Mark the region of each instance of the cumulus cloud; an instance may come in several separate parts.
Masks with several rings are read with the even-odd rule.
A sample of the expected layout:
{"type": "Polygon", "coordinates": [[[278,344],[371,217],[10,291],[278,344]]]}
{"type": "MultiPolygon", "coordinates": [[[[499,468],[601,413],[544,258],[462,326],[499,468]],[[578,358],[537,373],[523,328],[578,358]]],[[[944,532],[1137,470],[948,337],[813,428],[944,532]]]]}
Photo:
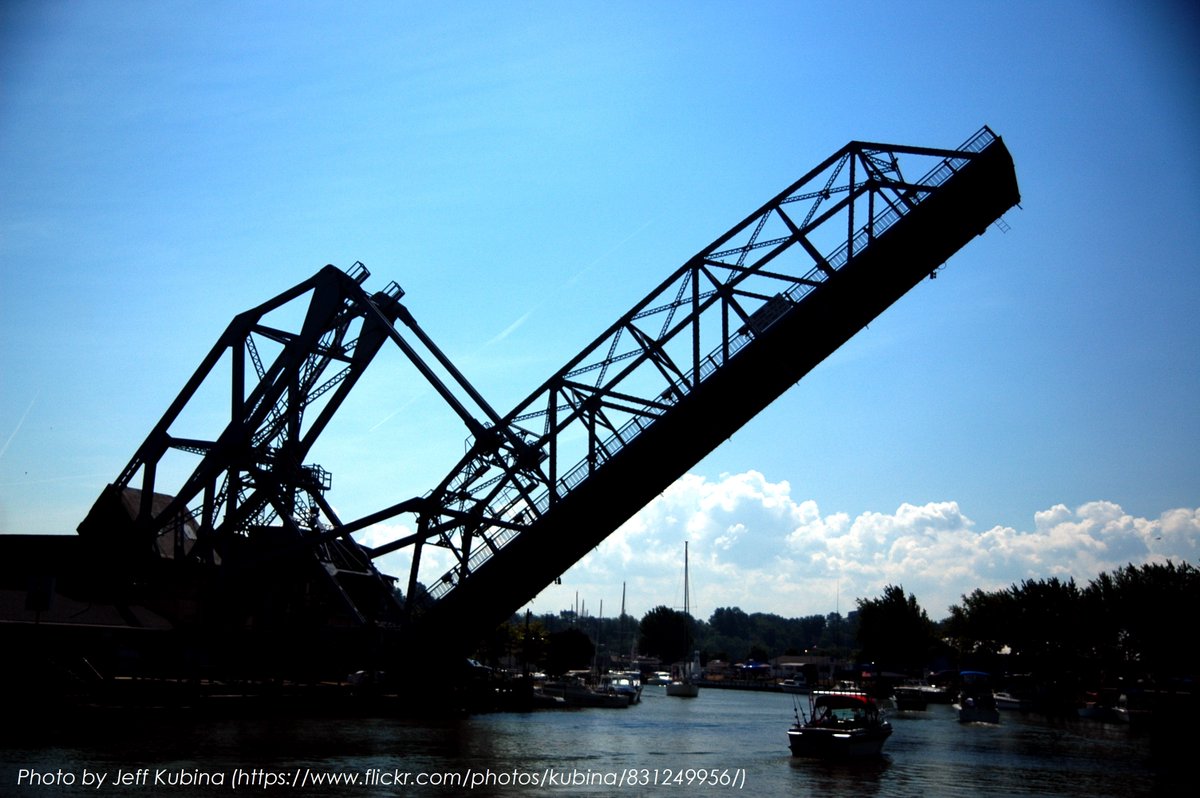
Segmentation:
{"type": "MultiPolygon", "coordinates": [[[[368,548],[375,548],[410,535],[414,532],[408,525],[384,522],[373,525],[354,534],[355,541],[368,548]]],[[[406,548],[382,556],[375,560],[375,565],[381,572],[398,578],[401,589],[406,591],[411,562],[411,549],[406,548]]],[[[423,555],[423,560],[430,565],[430,573],[436,571],[439,575],[449,568],[450,559],[445,550],[429,547],[423,555]]]]}
{"type": "Polygon", "coordinates": [[[602,599],[615,615],[623,582],[627,587],[629,612],[638,615],[657,605],[682,606],[683,541],[689,541],[692,613],[705,618],[720,605],[793,616],[853,610],[857,598],[876,598],[887,584],[902,584],[936,620],[974,589],[996,590],[1027,578],[1073,577],[1079,584],[1125,565],[1174,560],[1195,562],[1200,551],[1200,509],[1172,508],[1157,518],[1136,518],[1111,501],[1093,501],[1072,509],[1060,504],[1034,513],[1030,528],[983,527],[952,500],[865,512],[854,518],[843,512],[822,513],[816,501],[794,497],[787,481],[772,482],[759,472],[749,471],[712,480],[690,473],[675,483],[567,573],[562,586],[547,589],[534,603],[535,612],[552,612],[571,607],[576,593],[588,598],[588,608],[596,608],[602,599]]]}

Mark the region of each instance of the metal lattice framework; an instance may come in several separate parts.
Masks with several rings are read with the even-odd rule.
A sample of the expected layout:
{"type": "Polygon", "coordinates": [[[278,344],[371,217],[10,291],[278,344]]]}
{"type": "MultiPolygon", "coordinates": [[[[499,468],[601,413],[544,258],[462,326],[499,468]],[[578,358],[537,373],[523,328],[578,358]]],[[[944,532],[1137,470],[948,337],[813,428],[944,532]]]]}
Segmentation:
{"type": "MultiPolygon", "coordinates": [[[[389,580],[377,571],[370,555],[349,536],[379,519],[422,506],[421,500],[410,500],[356,522],[344,523],[326,499],[332,477],[321,465],[304,463],[315,442],[385,342],[392,340],[474,434],[485,434],[487,428],[463,402],[475,402],[475,410],[494,425],[500,419],[430,339],[400,302],[404,291],[394,282],[371,296],[362,287],[370,272],[358,262],[347,273],[328,265],[312,277],[233,320],[114,483],[108,486],[79,528],[83,534],[105,538],[116,547],[136,554],[149,552],[161,558],[252,570],[273,558],[307,552],[303,558],[338,599],[343,611],[356,623],[378,622],[380,602],[395,604],[389,580]],[[228,402],[229,418],[212,430],[213,399],[228,402]],[[368,582],[369,610],[346,581],[368,582]],[[429,354],[425,356],[396,329],[398,321],[407,327],[429,354]],[[458,387],[458,393],[439,377],[429,358],[441,365],[458,387]],[[198,418],[210,435],[199,437],[191,431],[198,418]]],[[[384,613],[397,615],[398,604],[384,613]]]]}
{"type": "Polygon", "coordinates": [[[235,318],[113,485],[103,494],[79,532],[125,539],[160,556],[220,566],[237,561],[240,541],[260,541],[257,552],[283,546],[306,551],[356,622],[374,624],[401,617],[391,589],[371,560],[404,549],[412,555],[407,587],[409,617],[410,629],[451,629],[461,643],[517,609],[666,486],[965,244],[1019,200],[1011,156],[986,126],[956,150],[850,142],[685,263],[508,414],[500,417],[414,321],[396,284],[369,296],[362,287],[369,274],[359,263],[346,274],[330,265],[300,285],[235,318]],[[468,451],[434,490],[346,523],[323,497],[331,482],[322,467],[303,463],[313,444],[383,344],[390,338],[468,428],[468,451]],[[213,381],[229,403],[229,421],[219,433],[203,438],[175,431],[187,406],[213,381]],[[402,513],[414,516],[416,532],[368,551],[349,535],[402,513]],[[430,545],[452,553],[453,568],[429,574],[423,551],[430,545]],[[179,480],[163,478],[163,464],[177,456],[193,458],[179,480]],[[130,523],[113,525],[111,508],[123,500],[130,523]],[[397,330],[397,322],[414,335],[425,356],[397,330]],[[295,321],[291,329],[273,320],[280,315],[295,321]],[[358,577],[374,584],[364,597],[358,577]],[[395,606],[379,610],[383,592],[395,606]]]}
{"type": "Polygon", "coordinates": [[[779,319],[799,307],[807,297],[943,185],[997,138],[985,127],[957,150],[851,142],[685,263],[595,341],[501,420],[500,427],[479,438],[459,465],[430,496],[416,535],[375,549],[376,556],[411,545],[414,550],[409,592],[418,587],[422,545],[437,545],[453,552],[456,566],[427,584],[434,599],[443,598],[469,579],[479,567],[601,469],[624,447],[663,417],[779,319]],[[907,170],[922,176],[909,180],[901,171],[902,157],[907,170]]]}
{"type": "Polygon", "coordinates": [[[321,466],[303,463],[312,446],[383,343],[397,311],[398,288],[370,299],[360,287],[370,274],[360,263],[347,274],[331,266],[260,306],[236,316],[109,490],[120,492],[133,487],[137,503],[133,537],[154,546],[161,555],[217,563],[230,556],[230,541],[274,526],[300,539],[339,523],[323,495],[330,486],[330,476],[321,466]],[[198,438],[175,431],[189,425],[185,414],[191,404],[202,404],[213,390],[228,397],[229,421],[214,435],[198,438]],[[269,321],[298,316],[298,326],[290,330],[269,321]],[[307,296],[307,310],[297,312],[307,296]]]}

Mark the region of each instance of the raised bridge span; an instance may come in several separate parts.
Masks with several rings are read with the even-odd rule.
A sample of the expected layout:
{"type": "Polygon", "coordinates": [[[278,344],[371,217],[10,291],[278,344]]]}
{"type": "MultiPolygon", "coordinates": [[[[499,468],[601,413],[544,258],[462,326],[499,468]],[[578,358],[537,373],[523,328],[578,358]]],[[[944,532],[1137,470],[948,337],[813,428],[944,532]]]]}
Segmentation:
{"type": "Polygon", "coordinates": [[[365,291],[366,268],[329,268],[234,320],[117,479],[105,489],[79,528],[80,536],[141,587],[136,597],[182,629],[261,630],[263,644],[242,640],[229,656],[279,662],[295,655],[271,629],[370,629],[369,644],[348,643],[327,656],[329,668],[342,668],[366,651],[469,650],[702,458],[1020,201],[1012,158],[1003,141],[985,126],[955,150],[851,141],[684,263],[518,405],[502,416],[472,387],[401,303],[404,293],[394,282],[375,294],[365,291]],[[461,419],[469,435],[467,453],[445,478],[427,493],[352,520],[340,518],[325,496],[330,476],[306,455],[373,357],[389,341],[398,346],[461,419]],[[229,421],[206,435],[180,432],[188,406],[215,384],[228,397],[229,421]],[[371,550],[355,542],[351,534],[396,516],[408,516],[413,533],[371,550]],[[411,570],[395,584],[376,570],[374,559],[401,549],[411,554],[411,570]],[[429,569],[429,547],[450,551],[454,566],[444,572],[429,569]],[[275,323],[277,314],[308,301],[293,330],[275,323]]]}

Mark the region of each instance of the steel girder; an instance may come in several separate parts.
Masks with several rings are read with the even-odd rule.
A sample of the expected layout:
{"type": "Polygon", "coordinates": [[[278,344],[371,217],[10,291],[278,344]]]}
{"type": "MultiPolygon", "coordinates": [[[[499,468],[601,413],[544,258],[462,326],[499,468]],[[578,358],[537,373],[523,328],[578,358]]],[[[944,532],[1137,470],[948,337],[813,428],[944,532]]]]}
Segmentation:
{"type": "Polygon", "coordinates": [[[635,438],[668,415],[676,405],[892,227],[931,196],[998,138],[985,126],[956,151],[852,141],[690,259],[498,423],[476,436],[464,459],[428,497],[418,516],[418,533],[372,550],[374,557],[411,546],[410,596],[425,588],[436,603],[467,582],[481,566],[593,476],[635,438]],[[422,548],[429,544],[452,551],[456,565],[431,581],[421,571],[422,548]]]}
{"type": "Polygon", "coordinates": [[[329,476],[320,466],[303,464],[309,450],[388,336],[389,323],[398,314],[397,296],[368,297],[360,286],[370,274],[362,264],[355,264],[349,275],[331,265],[277,297],[235,317],[109,490],[138,489],[133,535],[165,555],[216,563],[226,556],[229,539],[278,523],[299,537],[338,523],[323,495],[330,485],[329,476]],[[211,392],[226,393],[229,420],[217,434],[199,438],[175,433],[190,403],[200,405],[197,415],[216,413],[211,392]],[[268,317],[293,315],[305,295],[309,302],[295,330],[267,324],[268,317]]]}
{"type": "MultiPolygon", "coordinates": [[[[370,297],[362,288],[367,270],[357,263],[349,276],[332,267],[234,320],[109,491],[140,490],[131,536],[164,556],[180,556],[217,565],[232,554],[231,542],[269,530],[295,547],[316,551],[315,562],[379,577],[370,560],[401,549],[410,551],[409,610],[424,596],[421,612],[452,602],[443,619],[454,623],[499,580],[531,582],[502,592],[504,605],[479,614],[490,618],[520,608],[506,604],[531,597],[635,510],[630,500],[597,522],[558,556],[540,560],[531,573],[494,567],[469,600],[459,595],[504,548],[525,535],[524,558],[582,520],[604,490],[647,472],[614,462],[641,437],[678,443],[698,424],[712,426],[672,460],[693,463],[752,414],[857,330],[866,321],[840,322],[824,311],[798,325],[795,311],[808,300],[829,291],[831,309],[863,290],[864,273],[843,275],[903,220],[945,190],[952,178],[1000,141],[985,127],[956,151],[852,141],[695,255],[505,416],[499,417],[402,307],[398,285],[370,297]],[[323,496],[330,483],[323,468],[302,463],[318,436],[386,339],[392,340],[464,423],[469,433],[467,454],[433,491],[348,522],[339,519],[323,496]],[[229,364],[229,424],[217,436],[198,438],[171,433],[182,413],[223,360],[229,364]],[[779,379],[764,379],[762,395],[747,403],[732,402],[724,374],[760,373],[780,346],[765,341],[784,326],[821,340],[779,379]],[[401,514],[415,516],[415,533],[366,551],[349,534],[401,514]],[[172,452],[200,458],[173,493],[159,491],[161,463],[172,452]],[[308,309],[295,332],[264,323],[264,318],[308,294],[308,309]],[[423,548],[430,545],[452,552],[454,566],[443,574],[422,572],[423,548]],[[448,386],[396,328],[397,321],[409,328],[451,381],[448,386]],[[581,500],[530,538],[529,533],[577,494],[581,500]],[[724,402],[731,418],[709,420],[724,402]],[[700,403],[705,385],[724,383],[700,403]],[[277,350],[269,365],[262,356],[264,347],[277,350]]],[[[998,196],[974,210],[967,226],[994,221],[1018,199],[1010,159],[996,179],[998,196]]],[[[966,240],[957,234],[929,244],[918,260],[929,275],[966,240]]],[[[907,273],[870,304],[878,313],[909,287],[907,273]]],[[[376,614],[342,592],[351,614],[364,623],[378,620],[376,614]]]]}
{"type": "MultiPolygon", "coordinates": [[[[358,624],[379,622],[381,605],[396,604],[390,581],[377,571],[369,554],[350,537],[353,532],[402,512],[413,512],[425,506],[423,499],[412,499],[346,524],[324,498],[332,480],[324,467],[304,463],[308,453],[384,343],[391,339],[463,422],[469,432],[486,437],[500,419],[399,302],[404,293],[395,282],[371,296],[362,287],[370,272],[359,262],[347,274],[332,266],[233,320],[114,483],[108,486],[79,528],[80,533],[105,540],[123,552],[232,568],[253,580],[253,569],[296,556],[331,587],[347,615],[358,624]],[[420,351],[396,330],[398,322],[410,330],[429,355],[451,377],[449,386],[420,351]],[[210,419],[228,406],[228,420],[214,432],[210,419]],[[198,420],[211,431],[207,436],[183,432],[198,420]],[[348,591],[345,581],[357,580],[370,586],[348,591]]],[[[394,621],[399,605],[381,608],[394,621]]]]}

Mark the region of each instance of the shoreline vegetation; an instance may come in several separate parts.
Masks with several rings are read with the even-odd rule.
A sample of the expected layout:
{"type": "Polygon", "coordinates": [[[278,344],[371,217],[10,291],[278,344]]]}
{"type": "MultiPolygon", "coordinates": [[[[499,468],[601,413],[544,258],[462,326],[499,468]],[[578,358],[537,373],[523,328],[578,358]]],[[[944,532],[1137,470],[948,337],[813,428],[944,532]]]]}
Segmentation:
{"type": "Polygon", "coordinates": [[[949,608],[946,618],[933,622],[914,596],[896,584],[887,586],[880,597],[857,600],[857,608],[844,617],[837,613],[796,618],[719,607],[705,622],[665,607],[656,607],[642,617],[590,618],[571,612],[512,618],[478,652],[479,661],[491,667],[559,672],[572,668],[665,670],[689,657],[681,632],[689,628],[709,686],[777,690],[787,662],[813,685],[868,679],[893,683],[973,670],[991,673],[995,687],[1021,699],[1023,708],[1066,715],[1085,706],[1114,707],[1121,704],[1153,703],[1146,696],[1168,696],[1191,703],[1200,663],[1200,648],[1190,628],[1200,613],[1200,570],[1193,564],[1169,562],[1129,565],[1080,585],[1071,578],[1028,579],[1000,590],[977,589],[949,608]]]}
{"type": "MultiPolygon", "coordinates": [[[[859,599],[853,612],[792,618],[723,607],[703,621],[662,606],[641,617],[591,618],[572,612],[514,617],[494,630],[467,661],[433,649],[414,656],[395,649],[373,669],[305,679],[264,673],[238,678],[217,675],[157,673],[103,676],[98,672],[50,667],[78,660],[55,655],[53,628],[27,628],[25,657],[9,658],[8,696],[14,711],[34,724],[58,725],[65,714],[181,710],[217,715],[307,715],[328,716],[441,715],[538,708],[538,680],[573,674],[585,682],[609,671],[641,671],[643,683],[700,653],[702,687],[793,691],[854,683],[883,695],[903,682],[918,681],[951,692],[960,671],[986,671],[994,690],[1007,692],[1023,709],[1064,717],[1117,712],[1130,722],[1153,719],[1155,728],[1170,730],[1197,708],[1195,678],[1200,669],[1200,648],[1191,629],[1200,610],[1200,569],[1191,564],[1169,562],[1119,568],[1080,587],[1073,579],[1026,580],[998,591],[973,590],[936,623],[904,587],[890,584],[878,598],[859,599]]],[[[136,639],[146,653],[167,655],[187,641],[166,630],[141,630],[136,639]]]]}

